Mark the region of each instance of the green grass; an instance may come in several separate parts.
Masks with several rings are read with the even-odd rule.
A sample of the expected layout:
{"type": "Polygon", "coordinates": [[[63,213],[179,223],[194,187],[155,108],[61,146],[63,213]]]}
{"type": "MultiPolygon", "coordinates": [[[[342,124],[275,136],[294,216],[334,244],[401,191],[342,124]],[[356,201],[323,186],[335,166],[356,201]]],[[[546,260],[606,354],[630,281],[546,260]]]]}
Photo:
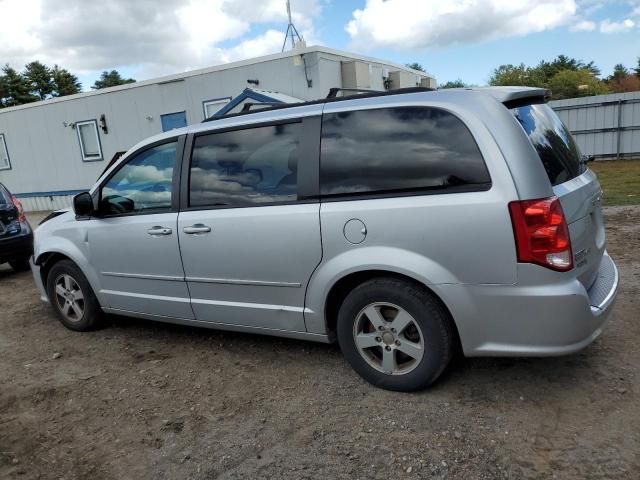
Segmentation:
{"type": "Polygon", "coordinates": [[[596,172],[604,192],[603,200],[605,206],[620,205],[640,205],[640,159],[622,160],[598,161],[589,164],[589,168],[596,172]]]}

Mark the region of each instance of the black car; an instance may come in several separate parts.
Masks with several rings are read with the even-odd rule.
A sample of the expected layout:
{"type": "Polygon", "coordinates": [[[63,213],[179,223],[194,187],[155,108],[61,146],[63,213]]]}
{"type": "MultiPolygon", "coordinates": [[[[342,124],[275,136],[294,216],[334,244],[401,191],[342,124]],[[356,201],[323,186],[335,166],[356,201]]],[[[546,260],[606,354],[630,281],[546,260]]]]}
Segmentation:
{"type": "Polygon", "coordinates": [[[33,232],[26,218],[20,201],[12,195],[5,186],[0,183],[0,264],[9,263],[14,270],[21,271],[29,269],[29,259],[33,252],[33,232]]]}

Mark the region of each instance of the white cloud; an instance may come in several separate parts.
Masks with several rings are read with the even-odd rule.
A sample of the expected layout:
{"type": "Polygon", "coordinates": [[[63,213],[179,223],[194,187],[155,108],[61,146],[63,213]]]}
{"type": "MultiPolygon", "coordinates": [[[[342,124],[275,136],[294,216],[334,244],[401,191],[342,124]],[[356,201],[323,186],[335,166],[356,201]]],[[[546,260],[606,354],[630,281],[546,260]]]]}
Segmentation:
{"type": "Polygon", "coordinates": [[[574,0],[451,0],[446,2],[418,0],[367,0],[365,8],[353,11],[353,19],[345,26],[356,48],[392,47],[397,48],[414,48],[437,47],[469,43],[511,36],[521,36],[554,28],[569,23],[576,13],[577,6],[574,0]]]}
{"type": "MultiPolygon", "coordinates": [[[[255,23],[276,22],[288,22],[287,14],[284,0],[266,0],[261,1],[251,0],[226,0],[223,4],[223,12],[236,18],[242,18],[249,22],[255,23]]],[[[312,17],[316,17],[320,14],[321,8],[320,4],[315,0],[295,0],[292,4],[292,19],[297,28],[304,29],[308,29],[312,27],[312,17]]]]}
{"type": "MultiPolygon", "coordinates": [[[[244,0],[112,0],[106,2],[94,2],[83,0],[0,0],[2,27],[0,31],[0,59],[19,69],[29,61],[37,59],[49,64],[56,63],[84,76],[105,69],[128,67],[137,69],[140,78],[164,74],[272,53],[279,52],[282,46],[286,24],[285,2],[280,0],[266,0],[259,2],[244,0]],[[255,24],[267,24],[269,30],[254,32],[255,24]],[[282,24],[272,28],[268,24],[274,22],[282,24]]],[[[321,13],[320,0],[298,0],[292,4],[294,21],[303,35],[315,40],[313,22],[321,13]]]]}
{"type": "Polygon", "coordinates": [[[221,62],[229,62],[237,59],[248,58],[265,55],[278,52],[281,50],[284,40],[284,35],[282,31],[272,30],[268,30],[261,35],[241,42],[233,47],[226,49],[221,49],[217,51],[218,56],[221,62]]]}
{"type": "Polygon", "coordinates": [[[618,22],[611,22],[608,18],[600,23],[600,32],[608,34],[614,33],[618,33],[627,32],[634,28],[635,24],[636,25],[634,21],[630,19],[626,19],[622,21],[618,22]]]}
{"type": "Polygon", "coordinates": [[[582,32],[591,31],[595,30],[597,26],[595,22],[586,20],[581,20],[583,21],[579,21],[570,27],[570,30],[574,32],[582,32]]]}

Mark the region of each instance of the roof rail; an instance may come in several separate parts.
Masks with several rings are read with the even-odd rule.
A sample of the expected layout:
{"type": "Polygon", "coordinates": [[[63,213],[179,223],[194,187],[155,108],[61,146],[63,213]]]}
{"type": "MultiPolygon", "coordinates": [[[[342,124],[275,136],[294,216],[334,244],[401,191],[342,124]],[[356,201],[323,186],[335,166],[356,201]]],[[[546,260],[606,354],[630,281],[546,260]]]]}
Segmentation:
{"type": "Polygon", "coordinates": [[[338,92],[342,92],[365,93],[384,93],[384,91],[377,90],[371,89],[349,88],[344,88],[334,87],[330,89],[328,95],[325,97],[328,99],[333,98],[337,98],[338,92]]]}
{"type": "Polygon", "coordinates": [[[264,102],[253,103],[248,107],[243,107],[242,111],[238,112],[221,114],[214,114],[213,116],[206,118],[203,122],[215,121],[224,118],[234,117],[254,113],[263,112],[288,108],[329,103],[366,98],[388,96],[412,93],[429,92],[435,91],[435,89],[422,87],[410,87],[386,91],[355,89],[331,88],[328,97],[316,100],[292,103],[286,103],[264,102]],[[338,91],[353,92],[361,92],[356,94],[340,96],[342,97],[335,96],[338,91]],[[258,110],[250,110],[253,105],[258,106],[265,105],[265,108],[258,110]],[[334,96],[330,95],[335,90],[334,96]]]}
{"type": "MultiPolygon", "coordinates": [[[[243,105],[243,107],[240,112],[243,113],[248,112],[250,111],[252,107],[259,106],[271,107],[283,105],[283,102],[248,102],[243,105]]],[[[286,105],[293,105],[296,103],[290,104],[286,103],[286,105]]]]}

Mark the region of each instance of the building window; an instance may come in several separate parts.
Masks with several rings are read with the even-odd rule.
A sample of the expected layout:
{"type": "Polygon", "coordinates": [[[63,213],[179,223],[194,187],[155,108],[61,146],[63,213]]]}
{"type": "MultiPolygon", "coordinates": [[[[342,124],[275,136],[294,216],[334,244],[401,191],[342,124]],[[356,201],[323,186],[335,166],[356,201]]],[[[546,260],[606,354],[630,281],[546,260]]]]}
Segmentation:
{"type": "Polygon", "coordinates": [[[179,112],[171,113],[161,115],[161,123],[163,132],[167,132],[176,129],[182,128],[187,126],[186,111],[179,112]]]}
{"type": "Polygon", "coordinates": [[[225,98],[221,98],[208,100],[203,102],[204,117],[205,119],[209,118],[214,115],[225,105],[231,101],[231,97],[227,97],[225,98]]]}
{"type": "Polygon", "coordinates": [[[97,124],[96,120],[80,121],[76,123],[76,130],[80,145],[83,161],[98,161],[103,159],[97,124]]]}
{"type": "Polygon", "coordinates": [[[7,148],[5,140],[4,134],[0,134],[0,170],[7,170],[11,169],[11,165],[7,148]]]}

